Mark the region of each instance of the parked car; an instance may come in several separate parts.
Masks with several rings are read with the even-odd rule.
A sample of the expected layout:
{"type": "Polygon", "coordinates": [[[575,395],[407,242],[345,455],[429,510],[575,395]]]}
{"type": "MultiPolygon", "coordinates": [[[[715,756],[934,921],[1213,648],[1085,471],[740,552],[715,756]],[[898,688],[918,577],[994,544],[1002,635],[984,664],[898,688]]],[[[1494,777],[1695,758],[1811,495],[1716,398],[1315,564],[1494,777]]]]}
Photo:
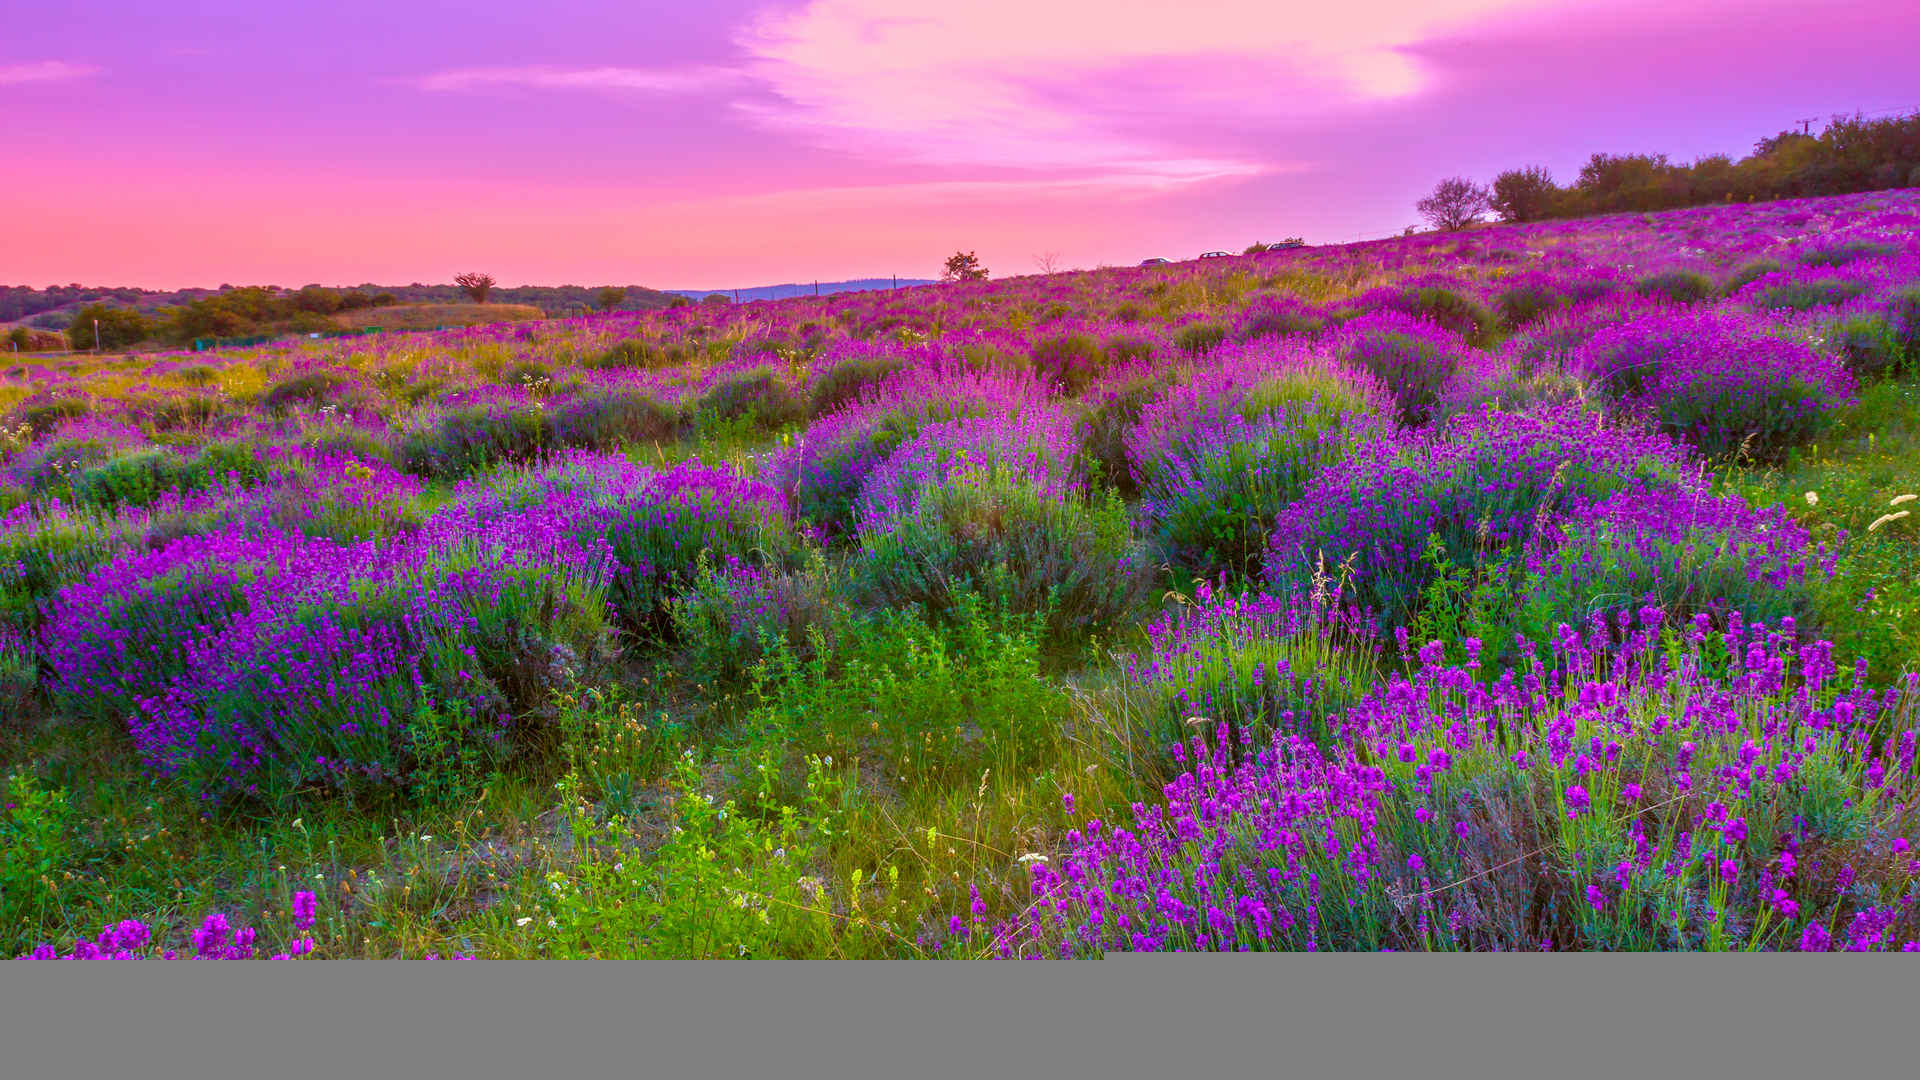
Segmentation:
{"type": "Polygon", "coordinates": [[[1143,260],[1139,265],[1143,267],[1168,265],[1169,259],[1155,257],[1143,260]]]}
{"type": "Polygon", "coordinates": [[[1230,257],[1232,253],[1225,251],[1209,251],[1201,254],[1198,258],[1205,259],[1230,257]]]}

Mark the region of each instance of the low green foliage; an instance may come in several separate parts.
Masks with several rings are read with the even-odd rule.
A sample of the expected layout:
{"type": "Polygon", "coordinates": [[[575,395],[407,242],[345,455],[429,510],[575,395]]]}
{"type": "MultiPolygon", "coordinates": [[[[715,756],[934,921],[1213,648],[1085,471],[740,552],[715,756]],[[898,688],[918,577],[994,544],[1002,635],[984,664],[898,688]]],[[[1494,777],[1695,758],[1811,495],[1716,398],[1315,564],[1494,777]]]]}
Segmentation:
{"type": "Polygon", "coordinates": [[[1144,555],[1133,536],[1128,508],[1114,493],[1062,498],[1039,490],[1029,481],[999,469],[957,473],[920,493],[910,510],[881,529],[864,530],[849,569],[850,594],[857,601],[885,607],[908,605],[938,620],[957,616],[964,596],[975,592],[992,605],[1043,616],[1056,634],[1080,634],[1101,629],[1138,610],[1152,582],[1144,555]]]}

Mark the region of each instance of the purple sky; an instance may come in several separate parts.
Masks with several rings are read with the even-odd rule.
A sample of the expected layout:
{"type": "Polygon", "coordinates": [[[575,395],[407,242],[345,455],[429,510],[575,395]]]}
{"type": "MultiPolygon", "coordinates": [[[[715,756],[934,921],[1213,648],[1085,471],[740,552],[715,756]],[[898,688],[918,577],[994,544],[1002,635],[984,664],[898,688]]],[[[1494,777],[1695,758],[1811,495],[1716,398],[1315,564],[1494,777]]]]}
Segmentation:
{"type": "Polygon", "coordinates": [[[1440,176],[1543,163],[1564,179],[1592,152],[1736,153],[1803,118],[1920,107],[1920,10],[1913,0],[1627,0],[1610,4],[1561,0],[1189,0],[1176,6],[1100,0],[718,0],[681,4],[472,0],[461,8],[336,0],[323,9],[204,0],[189,11],[137,3],[17,4],[0,33],[0,102],[7,167],[0,171],[0,284],[195,285],[445,281],[462,269],[486,269],[506,284],[630,282],[691,289],[878,275],[931,276],[955,248],[974,249],[998,276],[1032,272],[1048,251],[1065,267],[1190,255],[1295,234],[1323,243],[1398,230],[1415,219],[1410,204],[1440,176]]]}

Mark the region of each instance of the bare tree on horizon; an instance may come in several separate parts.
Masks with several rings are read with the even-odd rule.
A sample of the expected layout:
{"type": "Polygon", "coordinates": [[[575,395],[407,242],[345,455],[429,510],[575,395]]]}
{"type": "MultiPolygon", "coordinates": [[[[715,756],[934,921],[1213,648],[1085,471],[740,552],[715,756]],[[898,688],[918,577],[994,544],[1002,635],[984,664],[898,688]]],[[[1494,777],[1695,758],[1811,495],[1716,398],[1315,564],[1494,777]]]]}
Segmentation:
{"type": "Polygon", "coordinates": [[[453,282],[467,293],[476,304],[485,304],[490,291],[496,286],[497,282],[491,275],[477,272],[469,272],[456,275],[453,282]]]}
{"type": "Polygon", "coordinates": [[[1439,182],[1431,194],[1415,203],[1417,211],[1435,227],[1450,231],[1464,228],[1475,221],[1490,208],[1491,196],[1486,189],[1464,177],[1452,177],[1439,182]]]}

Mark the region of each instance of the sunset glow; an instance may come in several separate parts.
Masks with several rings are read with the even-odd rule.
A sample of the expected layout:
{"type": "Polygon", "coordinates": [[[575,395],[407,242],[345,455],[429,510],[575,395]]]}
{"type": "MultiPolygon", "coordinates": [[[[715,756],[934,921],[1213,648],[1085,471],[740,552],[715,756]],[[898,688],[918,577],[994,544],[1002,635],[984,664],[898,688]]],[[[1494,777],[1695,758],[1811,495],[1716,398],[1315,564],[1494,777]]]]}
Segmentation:
{"type": "Polygon", "coordinates": [[[1565,178],[1594,150],[1742,154],[1761,136],[1835,113],[1909,108],[1920,101],[1911,63],[1920,35],[1907,1],[1581,3],[1562,0],[1358,0],[1333,6],[1225,0],[1179,5],[1051,0],[808,0],[801,2],[471,4],[459,14],[350,0],[321,11],[203,3],[190,13],[125,3],[22,6],[0,42],[0,104],[10,165],[0,177],[0,283],[75,282],[159,287],[442,280],[463,267],[485,267],[505,282],[628,282],[683,289],[876,275],[933,276],[946,252],[973,248],[998,276],[1033,272],[1041,252],[1070,267],[1174,257],[1293,234],[1322,243],[1395,232],[1412,222],[1411,202],[1441,176],[1541,163],[1565,178]]]}

